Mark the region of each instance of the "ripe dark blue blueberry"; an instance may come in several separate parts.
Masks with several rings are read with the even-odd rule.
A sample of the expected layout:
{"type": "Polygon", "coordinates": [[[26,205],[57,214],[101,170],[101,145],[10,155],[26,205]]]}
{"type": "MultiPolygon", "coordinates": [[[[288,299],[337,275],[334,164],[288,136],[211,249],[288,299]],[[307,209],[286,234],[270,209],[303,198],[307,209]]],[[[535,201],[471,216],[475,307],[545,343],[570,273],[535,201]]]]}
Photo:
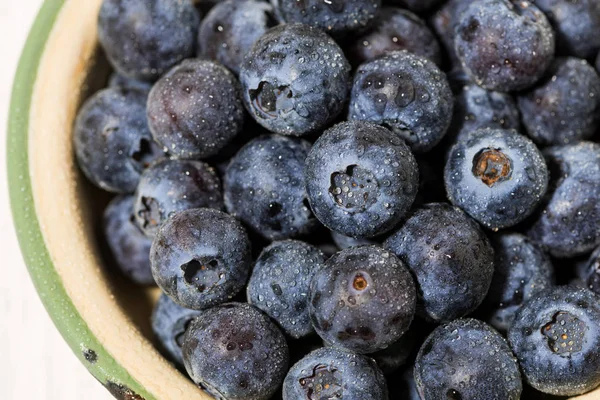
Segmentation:
{"type": "Polygon", "coordinates": [[[524,124],[528,134],[533,140],[542,145],[562,145],[577,142],[591,138],[600,126],[600,78],[594,68],[584,60],[571,57],[567,58],[558,58],[548,70],[547,77],[530,91],[519,96],[518,101],[524,124]]]}
{"type": "Polygon", "coordinates": [[[239,222],[229,215],[217,210],[204,208],[197,208],[176,213],[161,228],[154,239],[151,249],[150,256],[153,276],[161,289],[173,300],[182,306],[193,309],[202,309],[214,306],[231,299],[242,290],[248,279],[251,266],[250,242],[244,229],[239,222]]]}
{"type": "Polygon", "coordinates": [[[141,172],[153,161],[165,156],[162,150],[152,139],[146,119],[145,96],[137,91],[118,88],[108,88],[97,93],[85,102],[80,110],[75,123],[73,141],[78,164],[88,179],[104,190],[119,193],[133,193],[140,179],[141,172]]]}
{"type": "Polygon", "coordinates": [[[367,122],[356,121],[341,123],[326,131],[313,146],[306,160],[306,188],[311,208],[319,220],[330,229],[351,237],[372,237],[386,232],[393,228],[407,212],[414,200],[418,187],[418,168],[413,155],[404,141],[385,128],[367,122]]]}
{"type": "Polygon", "coordinates": [[[568,286],[548,289],[536,295],[523,305],[517,313],[508,333],[508,339],[518,361],[527,383],[542,392],[562,396],[573,396],[587,392],[599,386],[600,380],[600,298],[591,291],[568,286]]]}
{"type": "Polygon", "coordinates": [[[295,240],[274,242],[263,250],[256,261],[247,288],[248,302],[260,309],[272,318],[291,337],[296,339],[307,336],[314,332],[309,316],[308,307],[308,296],[310,281],[315,272],[322,267],[325,257],[319,249],[306,243],[295,240]]]}
{"type": "Polygon", "coordinates": [[[283,239],[309,233],[318,225],[309,207],[304,186],[304,163],[311,145],[302,139],[285,137],[276,135],[266,135],[255,139],[244,146],[232,159],[227,169],[224,179],[224,188],[225,202],[228,212],[240,219],[266,238],[273,240],[283,239]]]}
{"type": "Polygon", "coordinates": [[[455,71],[463,69],[457,55],[454,44],[455,32],[455,27],[461,20],[461,15],[473,0],[447,0],[431,18],[430,23],[445,50],[450,62],[450,67],[455,71]]]}
{"type": "Polygon", "coordinates": [[[259,124],[273,132],[288,135],[300,136],[323,129],[339,115],[345,105],[350,85],[350,66],[342,51],[335,41],[316,28],[300,24],[285,24],[271,29],[257,41],[246,55],[241,67],[240,76],[246,108],[259,124]]]}
{"type": "Polygon", "coordinates": [[[383,55],[387,52],[397,50],[405,50],[428,59],[440,66],[442,59],[440,46],[435,36],[423,20],[408,10],[390,7],[384,7],[378,14],[377,23],[366,33],[353,40],[353,44],[350,49],[352,60],[360,64],[383,55]]]}
{"type": "Polygon", "coordinates": [[[288,368],[289,360],[289,350],[284,336],[274,323],[265,315],[251,305],[239,303],[229,303],[203,311],[198,318],[194,319],[185,333],[182,350],[185,367],[192,380],[200,387],[218,399],[253,400],[268,400],[282,383],[288,368]]]}
{"type": "Polygon", "coordinates": [[[578,270],[578,276],[586,287],[590,290],[599,295],[600,295],[600,247],[598,247],[590,256],[588,260],[578,270]]]}
{"type": "Polygon", "coordinates": [[[273,14],[273,8],[268,2],[256,0],[230,0],[220,2],[214,6],[202,21],[198,36],[199,54],[219,62],[238,75],[243,58],[257,40],[270,28],[277,24],[273,14]]]}
{"type": "Polygon", "coordinates": [[[505,92],[525,89],[540,79],[554,58],[554,33],[545,15],[532,3],[525,1],[497,0],[479,0],[471,3],[461,15],[455,29],[455,50],[464,68],[476,83],[485,88],[505,92]]]}
{"type": "Polygon", "coordinates": [[[488,129],[472,131],[454,145],[449,152],[444,174],[446,190],[449,200],[487,228],[495,230],[512,226],[522,221],[533,212],[541,202],[548,186],[548,170],[542,154],[531,140],[513,130],[488,129]]]}
{"type": "Polygon", "coordinates": [[[99,39],[112,65],[122,74],[131,78],[142,80],[155,80],[170,68],[182,60],[194,56],[196,44],[196,34],[200,20],[191,0],[174,1],[170,0],[103,0],[98,22],[98,33],[99,39]]]}
{"type": "Polygon", "coordinates": [[[279,13],[285,22],[290,23],[300,23],[316,27],[334,36],[339,36],[363,30],[376,20],[375,18],[381,5],[381,0],[330,0],[326,1],[316,0],[275,0],[279,13]]]}
{"type": "Polygon", "coordinates": [[[196,59],[185,60],[167,73],[155,84],[149,95],[147,112],[149,126],[156,141],[166,147],[174,157],[186,159],[204,158],[215,154],[231,141],[242,130],[244,115],[239,84],[233,74],[221,65],[210,60],[196,59]]]}
{"type": "Polygon", "coordinates": [[[184,335],[192,320],[201,314],[201,312],[183,307],[174,302],[166,295],[162,294],[154,308],[151,320],[153,333],[158,341],[160,349],[164,355],[179,366],[183,366],[182,348],[184,335]]]}
{"type": "Polygon", "coordinates": [[[515,313],[528,299],[549,287],[554,286],[554,276],[552,263],[549,258],[538,245],[525,236],[517,233],[501,233],[491,237],[495,260],[494,265],[494,273],[488,294],[481,307],[488,322],[500,332],[505,333],[514,320],[515,313]]]}
{"type": "Polygon", "coordinates": [[[398,258],[386,250],[374,245],[366,245],[340,251],[327,260],[324,267],[315,272],[310,285],[309,298],[309,309],[312,322],[316,331],[327,344],[363,354],[370,353],[386,348],[399,339],[408,329],[414,316],[416,297],[415,285],[409,271],[398,258]]]}
{"type": "Polygon", "coordinates": [[[173,160],[163,160],[151,165],[143,174],[137,188],[134,208],[136,221],[140,227],[148,237],[153,237],[158,229],[170,216],[176,212],[194,208],[206,207],[218,209],[223,209],[223,201],[221,191],[221,183],[214,169],[205,163],[197,161],[173,160]]]}
{"type": "Polygon", "coordinates": [[[384,242],[384,246],[391,250],[407,265],[416,281],[418,297],[417,314],[430,321],[439,322],[449,321],[467,315],[479,306],[487,294],[493,276],[493,250],[488,239],[478,224],[457,207],[442,203],[431,203],[416,210],[404,224],[384,242]]]}
{"type": "Polygon", "coordinates": [[[152,241],[143,232],[137,224],[134,214],[134,197],[129,195],[121,195],[114,198],[109,204],[104,212],[104,235],[112,254],[117,267],[127,278],[136,283],[142,285],[155,285],[150,266],[149,254],[152,241]]]}
{"type": "Polygon", "coordinates": [[[459,319],[436,328],[422,346],[415,362],[414,376],[421,399],[431,400],[495,399],[518,400],[523,389],[518,364],[505,339],[489,325],[474,319],[459,319]]]}
{"type": "Polygon", "coordinates": [[[454,99],[445,75],[432,61],[405,51],[394,51],[361,65],[356,72],[353,84],[348,119],[353,120],[363,120],[373,122],[389,128],[399,137],[405,140],[414,152],[425,152],[432,149],[444,136],[451,122],[454,99]]]}
{"type": "Polygon", "coordinates": [[[557,44],[557,52],[563,55],[570,55],[582,58],[590,58],[596,56],[600,48],[600,15],[600,3],[596,0],[535,0],[535,5],[541,9],[547,16],[555,31],[557,44]]]}
{"type": "Polygon", "coordinates": [[[519,130],[521,124],[519,110],[516,103],[511,95],[504,93],[484,89],[474,84],[470,84],[463,87],[456,97],[453,120],[447,136],[451,140],[460,140],[465,138],[470,132],[480,128],[511,129],[519,130]]]}
{"type": "Polygon", "coordinates": [[[365,356],[355,354],[331,347],[324,347],[311,352],[295,364],[288,373],[283,384],[283,400],[315,399],[388,400],[388,392],[384,375],[373,360],[365,356]]]}
{"type": "Polygon", "coordinates": [[[529,231],[528,235],[543,246],[552,256],[563,258],[583,255],[600,245],[600,187],[600,145],[589,142],[580,142],[579,144],[553,147],[543,152],[549,167],[551,179],[546,200],[529,231]]]}

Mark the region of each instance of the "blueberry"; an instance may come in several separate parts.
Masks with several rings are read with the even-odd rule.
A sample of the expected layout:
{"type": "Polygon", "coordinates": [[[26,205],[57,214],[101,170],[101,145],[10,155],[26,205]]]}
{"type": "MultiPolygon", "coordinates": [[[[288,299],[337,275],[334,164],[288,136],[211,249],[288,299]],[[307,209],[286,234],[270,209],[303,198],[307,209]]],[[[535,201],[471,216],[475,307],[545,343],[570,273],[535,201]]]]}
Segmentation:
{"type": "Polygon", "coordinates": [[[543,246],[553,257],[565,258],[585,254],[600,245],[600,177],[600,145],[589,142],[581,142],[574,145],[552,147],[543,152],[552,175],[546,200],[529,231],[528,235],[543,246]]]}
{"type": "Polygon", "coordinates": [[[327,344],[364,354],[383,349],[395,342],[408,330],[414,315],[416,296],[414,283],[408,270],[396,256],[375,245],[366,245],[340,251],[327,260],[324,267],[315,272],[310,285],[309,298],[309,310],[311,319],[316,331],[327,344]]]}
{"type": "Polygon", "coordinates": [[[579,278],[584,282],[585,286],[595,293],[600,295],[600,247],[598,247],[590,256],[588,260],[583,264],[583,268],[578,271],[579,278]]]}
{"type": "Polygon", "coordinates": [[[374,359],[379,367],[386,376],[394,374],[397,370],[408,362],[417,344],[417,331],[414,326],[414,321],[409,330],[398,340],[386,348],[370,354],[368,355],[374,359]]]}
{"type": "Polygon", "coordinates": [[[282,383],[289,365],[289,350],[283,334],[263,313],[248,304],[236,303],[228,303],[205,311],[191,323],[185,334],[182,351],[185,367],[192,380],[203,389],[218,399],[253,400],[268,400],[282,383]]]}
{"type": "Polygon", "coordinates": [[[505,93],[483,89],[479,86],[470,84],[463,87],[459,94],[456,97],[453,120],[451,127],[448,133],[449,139],[458,140],[464,139],[470,132],[480,128],[511,129],[519,130],[520,126],[520,118],[518,106],[511,95],[505,93]]]}
{"type": "Polygon", "coordinates": [[[473,319],[459,319],[436,328],[422,346],[415,362],[414,376],[419,393],[422,399],[434,400],[487,399],[496,399],[519,400],[522,390],[522,383],[518,364],[505,339],[491,327],[480,321],[473,319]]]}
{"type": "Polygon", "coordinates": [[[333,241],[338,249],[343,250],[352,247],[363,245],[378,244],[375,240],[367,238],[355,238],[348,236],[343,235],[335,231],[331,231],[331,236],[333,241]]]}
{"type": "Polygon", "coordinates": [[[519,108],[523,116],[523,121],[529,135],[533,140],[542,145],[560,145],[572,143],[591,138],[600,126],[600,78],[595,69],[584,60],[569,57],[557,59],[550,68],[546,78],[530,91],[519,96],[518,100],[519,108]]]}
{"type": "Polygon", "coordinates": [[[160,347],[160,348],[167,358],[175,363],[179,366],[183,364],[182,349],[184,334],[193,319],[201,314],[202,312],[185,308],[172,301],[167,295],[162,294],[154,308],[151,319],[152,329],[160,347]]]}
{"type": "Polygon", "coordinates": [[[152,84],[146,81],[142,81],[126,77],[116,72],[114,72],[110,77],[108,85],[111,88],[120,88],[126,91],[138,91],[144,95],[147,96],[150,91],[152,87],[152,84]]]}
{"type": "Polygon", "coordinates": [[[545,13],[554,29],[556,36],[557,51],[565,55],[571,55],[582,58],[590,58],[595,56],[600,49],[600,37],[597,32],[600,32],[600,3],[596,0],[535,0],[535,5],[545,13]]]}
{"type": "Polygon", "coordinates": [[[239,222],[229,215],[215,209],[199,208],[179,212],[170,218],[161,228],[154,239],[151,249],[150,257],[153,275],[159,287],[177,303],[182,306],[193,309],[203,309],[222,303],[231,299],[242,290],[248,279],[251,266],[251,255],[250,242],[244,229],[239,222]]]}
{"type": "Polygon", "coordinates": [[[455,33],[455,27],[461,20],[461,15],[471,3],[474,0],[447,0],[430,19],[430,24],[437,35],[448,56],[452,69],[457,70],[463,70],[454,47],[455,33]]]}
{"type": "Polygon", "coordinates": [[[309,233],[315,228],[317,223],[309,207],[304,186],[304,162],[311,145],[304,140],[273,135],[266,135],[255,139],[244,146],[232,159],[227,169],[224,180],[225,205],[230,213],[240,219],[266,238],[273,240],[277,240],[309,233]]]}
{"type": "Polygon", "coordinates": [[[306,160],[306,188],[311,207],[317,218],[328,228],[352,237],[372,237],[390,230],[399,222],[413,202],[418,188],[418,168],[413,155],[405,142],[386,129],[368,122],[355,121],[341,123],[326,131],[313,146],[306,160]]]}
{"type": "Polygon", "coordinates": [[[541,202],[548,186],[548,170],[542,154],[531,140],[513,130],[487,129],[474,130],[450,149],[444,174],[446,190],[450,201],[486,227],[493,230],[512,226],[522,221],[531,214],[541,202]]]}
{"type": "Polygon", "coordinates": [[[537,390],[554,395],[573,396],[587,392],[600,385],[600,298],[589,290],[566,286],[548,289],[534,296],[520,308],[508,333],[508,339],[513,351],[517,357],[526,381],[537,390]]]}
{"type": "Polygon", "coordinates": [[[239,74],[241,64],[244,56],[251,48],[254,43],[270,28],[277,24],[273,14],[273,7],[267,2],[256,0],[229,0],[220,2],[212,8],[201,23],[198,38],[200,54],[220,62],[236,74],[239,74]]]}
{"type": "Polygon", "coordinates": [[[428,59],[439,65],[441,64],[441,51],[438,41],[424,21],[410,11],[398,8],[384,7],[379,12],[376,24],[368,31],[354,40],[350,50],[356,62],[361,63],[383,55],[387,52],[397,50],[405,50],[428,59]]]}
{"type": "Polygon", "coordinates": [[[494,273],[488,294],[482,306],[485,311],[486,320],[494,327],[502,333],[506,332],[514,319],[514,315],[524,302],[541,291],[554,285],[554,276],[552,263],[549,258],[538,245],[522,234],[514,233],[503,233],[492,236],[492,244],[495,256],[494,267],[494,273]]]}
{"type": "Polygon", "coordinates": [[[300,24],[285,24],[271,29],[257,41],[246,55],[242,64],[240,75],[246,108],[257,122],[272,132],[289,135],[299,136],[322,129],[332,122],[342,110],[347,98],[350,82],[350,66],[339,46],[327,35],[315,28],[300,24]]]}
{"type": "Polygon", "coordinates": [[[128,77],[140,80],[155,80],[170,68],[185,58],[193,56],[196,44],[196,34],[200,20],[199,16],[190,0],[103,0],[98,21],[98,32],[99,40],[105,51],[112,65],[122,74],[128,77]]]}
{"type": "Polygon", "coordinates": [[[143,170],[153,161],[164,157],[164,153],[153,140],[147,125],[146,116],[145,98],[140,92],[117,88],[109,88],[96,93],[84,103],[78,114],[74,129],[74,146],[78,164],[88,179],[104,190],[119,193],[130,193],[134,192],[143,170]]]}
{"type": "Polygon", "coordinates": [[[116,265],[122,274],[135,283],[142,285],[155,285],[150,266],[149,254],[152,241],[143,232],[138,226],[134,216],[134,200],[133,196],[127,195],[121,195],[114,198],[109,204],[104,212],[104,234],[115,261],[116,265]]]}
{"type": "Polygon", "coordinates": [[[365,356],[355,354],[331,347],[325,347],[311,352],[293,366],[288,373],[283,384],[283,400],[318,399],[383,400],[388,400],[388,392],[384,375],[373,360],[365,356]]]}
{"type": "Polygon", "coordinates": [[[449,85],[445,76],[434,63],[422,57],[403,51],[394,51],[361,65],[356,72],[352,90],[349,113],[349,120],[366,120],[388,127],[399,137],[405,140],[414,152],[426,152],[440,142],[450,125],[454,100],[449,85]]]}
{"type": "Polygon", "coordinates": [[[540,79],[552,61],[554,54],[554,33],[545,15],[532,3],[525,1],[497,0],[479,0],[471,3],[461,15],[460,20],[455,28],[455,50],[465,69],[476,83],[488,90],[511,91],[526,89],[540,79]]]}
{"type": "Polygon", "coordinates": [[[260,309],[272,318],[290,336],[295,339],[309,335],[314,332],[308,313],[308,295],[310,281],[315,271],[321,268],[325,260],[325,256],[318,248],[303,242],[295,240],[274,242],[263,250],[255,263],[247,289],[249,303],[260,309]]]}
{"type": "Polygon", "coordinates": [[[221,65],[209,60],[190,59],[185,60],[162,77],[154,86],[148,98],[148,122],[155,140],[167,148],[172,155],[178,158],[191,159],[204,158],[215,154],[231,141],[242,129],[244,116],[239,84],[233,74],[221,65]]]}
{"type": "Polygon", "coordinates": [[[387,2],[398,6],[404,8],[406,8],[414,12],[420,13],[424,13],[428,11],[433,9],[444,2],[446,0],[387,0],[387,2]]]}
{"type": "Polygon", "coordinates": [[[388,248],[400,258],[407,265],[416,281],[418,297],[417,314],[430,321],[439,322],[449,321],[467,315],[480,305],[488,291],[493,276],[493,250],[488,239],[477,223],[456,207],[441,203],[431,203],[416,210],[403,225],[384,242],[384,246],[388,248]]]}
{"type": "Polygon", "coordinates": [[[339,36],[363,30],[376,20],[376,16],[381,4],[381,0],[330,0],[326,1],[318,0],[275,0],[278,10],[284,21],[291,23],[301,23],[319,28],[335,36],[339,36]]]}
{"type": "Polygon", "coordinates": [[[198,161],[170,160],[163,160],[152,165],[144,172],[137,188],[134,209],[137,222],[140,227],[148,237],[153,237],[158,229],[170,216],[176,212],[194,208],[206,207],[218,209],[223,209],[223,204],[220,181],[214,169],[206,164],[198,161]]]}

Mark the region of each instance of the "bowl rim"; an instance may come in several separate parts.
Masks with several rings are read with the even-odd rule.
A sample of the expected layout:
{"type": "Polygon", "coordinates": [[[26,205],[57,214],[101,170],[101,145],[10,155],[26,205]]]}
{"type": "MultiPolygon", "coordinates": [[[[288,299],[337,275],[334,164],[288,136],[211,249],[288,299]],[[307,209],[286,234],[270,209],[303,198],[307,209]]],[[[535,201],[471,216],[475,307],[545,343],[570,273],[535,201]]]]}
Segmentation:
{"type": "Polygon", "coordinates": [[[20,57],[14,78],[9,108],[7,131],[7,179],[12,218],[22,255],[36,290],[45,308],[59,332],[77,357],[97,380],[106,387],[115,398],[151,400],[156,398],[139,383],[128,372],[106,349],[89,328],[65,290],[62,280],[55,268],[46,245],[35,208],[33,189],[30,175],[29,152],[29,136],[30,114],[36,80],[46,45],[66,0],[44,0],[30,30],[20,57]]]}

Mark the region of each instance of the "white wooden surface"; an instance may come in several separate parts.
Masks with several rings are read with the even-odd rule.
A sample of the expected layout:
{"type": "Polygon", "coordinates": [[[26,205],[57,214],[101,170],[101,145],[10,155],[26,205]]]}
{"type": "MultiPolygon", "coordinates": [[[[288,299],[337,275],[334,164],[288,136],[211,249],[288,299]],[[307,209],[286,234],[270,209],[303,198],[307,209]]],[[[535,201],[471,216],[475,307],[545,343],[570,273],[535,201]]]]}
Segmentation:
{"type": "Polygon", "coordinates": [[[87,371],[79,362],[64,342],[47,315],[35,291],[25,268],[12,227],[6,183],[6,121],[12,81],[17,62],[29,28],[43,0],[0,0],[0,180],[0,272],[0,400],[50,399],[55,400],[108,400],[113,398],[87,371]]]}

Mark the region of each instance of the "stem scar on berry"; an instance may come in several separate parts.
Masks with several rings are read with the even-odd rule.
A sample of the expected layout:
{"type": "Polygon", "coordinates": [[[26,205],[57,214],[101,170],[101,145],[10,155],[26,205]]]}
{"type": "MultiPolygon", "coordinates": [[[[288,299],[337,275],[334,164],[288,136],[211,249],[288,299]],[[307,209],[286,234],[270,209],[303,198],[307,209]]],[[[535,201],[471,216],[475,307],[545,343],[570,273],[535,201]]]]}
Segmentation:
{"type": "Polygon", "coordinates": [[[501,182],[510,179],[512,172],[512,160],[499,149],[487,148],[478,152],[473,159],[473,164],[472,173],[489,187],[493,187],[497,182],[501,182]]]}
{"type": "Polygon", "coordinates": [[[569,356],[570,354],[578,352],[582,350],[587,328],[585,323],[573,315],[564,311],[559,311],[553,316],[552,321],[548,322],[542,329],[542,334],[547,337],[548,345],[553,352],[565,356],[569,356]]]}
{"type": "Polygon", "coordinates": [[[363,291],[368,287],[368,283],[363,274],[359,273],[355,275],[353,282],[353,287],[358,291],[363,291]]]}

